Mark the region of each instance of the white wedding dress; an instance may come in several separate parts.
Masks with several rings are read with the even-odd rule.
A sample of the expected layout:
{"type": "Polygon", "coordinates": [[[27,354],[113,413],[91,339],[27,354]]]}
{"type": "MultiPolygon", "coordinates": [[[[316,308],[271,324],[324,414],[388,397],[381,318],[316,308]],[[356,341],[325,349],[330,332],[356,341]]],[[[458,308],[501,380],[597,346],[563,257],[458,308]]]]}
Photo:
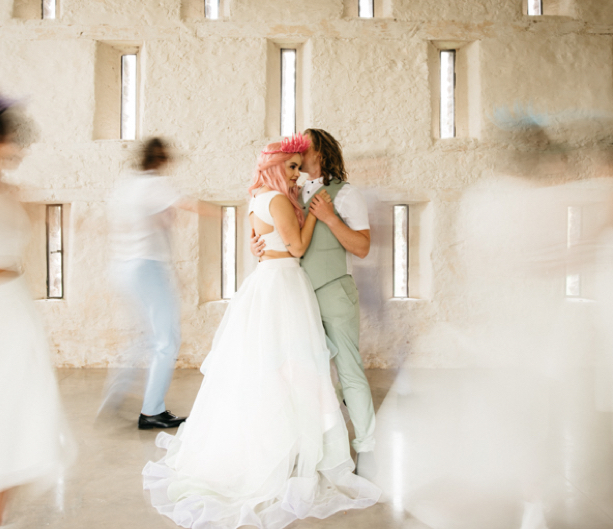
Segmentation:
{"type": "Polygon", "coordinates": [[[61,405],[59,392],[42,323],[21,270],[22,257],[30,234],[30,226],[26,212],[5,188],[4,184],[0,183],[0,269],[11,271],[14,275],[0,279],[0,399],[3,411],[1,415],[3,425],[0,434],[0,491],[29,484],[32,491],[41,491],[53,485],[72,459],[74,448],[65,420],[61,405]]]}
{"type": "Polygon", "coordinates": [[[164,433],[158,434],[157,445],[168,450],[160,462],[149,462],[143,470],[144,488],[150,490],[152,505],[180,526],[188,528],[234,528],[246,525],[269,529],[281,529],[297,519],[309,517],[325,518],[339,511],[370,506],[377,502],[381,491],[370,482],[354,474],[346,427],[330,377],[330,358],[316,298],[308,277],[294,258],[263,260],[245,281],[230,303],[214,339],[212,349],[200,369],[205,376],[189,417],[174,437],[164,433]]]}

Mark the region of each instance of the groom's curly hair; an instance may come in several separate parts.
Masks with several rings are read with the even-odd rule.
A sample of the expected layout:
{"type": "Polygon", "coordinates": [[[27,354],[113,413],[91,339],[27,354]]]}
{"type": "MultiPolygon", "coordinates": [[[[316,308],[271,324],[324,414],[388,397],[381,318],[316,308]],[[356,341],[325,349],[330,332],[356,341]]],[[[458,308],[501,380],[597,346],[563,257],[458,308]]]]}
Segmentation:
{"type": "Polygon", "coordinates": [[[347,177],[341,147],[338,141],[330,134],[324,130],[310,128],[305,130],[304,134],[308,134],[312,142],[314,150],[319,153],[320,157],[321,172],[324,185],[328,186],[333,179],[340,181],[346,181],[347,177]]]}

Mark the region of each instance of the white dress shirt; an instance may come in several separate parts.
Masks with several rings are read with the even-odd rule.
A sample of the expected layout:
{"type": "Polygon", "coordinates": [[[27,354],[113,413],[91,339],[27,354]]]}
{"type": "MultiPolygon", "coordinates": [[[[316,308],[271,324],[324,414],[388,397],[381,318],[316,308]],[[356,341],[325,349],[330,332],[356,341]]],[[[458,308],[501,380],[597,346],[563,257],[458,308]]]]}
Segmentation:
{"type": "MultiPolygon", "coordinates": [[[[347,183],[339,191],[333,201],[333,203],[339,215],[348,227],[355,231],[370,230],[367,205],[362,195],[357,188],[347,183]]],[[[302,198],[305,203],[315,194],[318,192],[323,185],[323,176],[315,180],[307,180],[302,187],[302,198]]],[[[352,274],[352,254],[347,251],[347,273],[352,274]]]]}
{"type": "Polygon", "coordinates": [[[115,259],[122,261],[136,259],[144,259],[171,262],[171,245],[170,236],[173,213],[171,206],[181,198],[181,194],[174,188],[168,177],[159,176],[151,172],[133,174],[122,180],[115,191],[110,201],[110,220],[112,231],[111,239],[115,259]]]}

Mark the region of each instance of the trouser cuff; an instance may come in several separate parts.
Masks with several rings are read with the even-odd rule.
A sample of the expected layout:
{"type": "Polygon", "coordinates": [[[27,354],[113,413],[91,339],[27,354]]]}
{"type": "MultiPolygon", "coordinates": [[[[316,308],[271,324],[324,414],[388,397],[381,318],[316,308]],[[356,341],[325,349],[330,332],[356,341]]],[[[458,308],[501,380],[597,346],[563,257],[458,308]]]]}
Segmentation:
{"type": "Polygon", "coordinates": [[[374,451],[375,445],[375,440],[374,439],[370,440],[364,441],[353,440],[351,444],[356,453],[374,451]]]}

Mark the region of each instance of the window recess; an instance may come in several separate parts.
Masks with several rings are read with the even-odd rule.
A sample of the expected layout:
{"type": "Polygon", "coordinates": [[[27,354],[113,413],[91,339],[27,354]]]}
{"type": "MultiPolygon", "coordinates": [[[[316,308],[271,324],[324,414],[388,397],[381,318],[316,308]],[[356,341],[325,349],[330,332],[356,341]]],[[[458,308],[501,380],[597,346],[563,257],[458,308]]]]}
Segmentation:
{"type": "Polygon", "coordinates": [[[306,128],[305,124],[309,121],[306,113],[310,112],[308,102],[305,98],[305,56],[310,56],[311,48],[309,43],[281,42],[269,41],[267,52],[267,66],[266,79],[267,83],[265,131],[267,137],[275,139],[279,136],[288,136],[306,128]]]}
{"type": "Polygon", "coordinates": [[[46,232],[47,266],[47,298],[52,299],[60,299],[64,297],[64,280],[63,273],[64,269],[63,262],[64,261],[63,224],[62,205],[46,205],[46,232]]]}
{"type": "Polygon", "coordinates": [[[225,300],[230,299],[237,289],[237,208],[234,206],[224,206],[222,208],[221,261],[221,297],[225,300]]]}
{"type": "Polygon", "coordinates": [[[98,42],[96,48],[95,75],[95,102],[93,140],[134,140],[138,138],[139,131],[140,89],[140,60],[141,52],[140,47],[108,42],[98,42]]]}
{"type": "Polygon", "coordinates": [[[431,41],[428,50],[428,59],[432,106],[432,135],[434,139],[447,140],[458,138],[479,138],[481,134],[481,119],[482,111],[480,87],[479,42],[439,41],[431,41]]]}

